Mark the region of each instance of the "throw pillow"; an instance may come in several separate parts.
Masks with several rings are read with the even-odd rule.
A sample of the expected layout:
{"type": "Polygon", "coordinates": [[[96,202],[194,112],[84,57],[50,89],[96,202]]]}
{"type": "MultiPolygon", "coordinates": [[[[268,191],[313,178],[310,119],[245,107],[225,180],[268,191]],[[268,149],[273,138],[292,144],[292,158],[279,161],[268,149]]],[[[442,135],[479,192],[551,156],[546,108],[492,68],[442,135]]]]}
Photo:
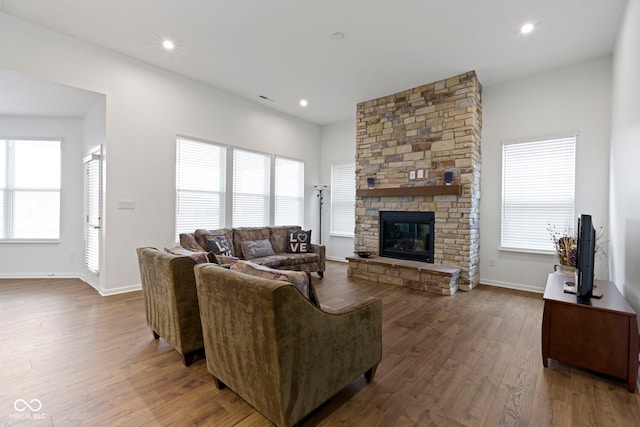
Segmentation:
{"type": "Polygon", "coordinates": [[[288,230],[288,240],[286,250],[286,252],[293,253],[298,253],[311,252],[311,230],[288,230]]]}
{"type": "Polygon", "coordinates": [[[232,256],[232,253],[228,241],[224,235],[220,235],[207,238],[207,249],[215,254],[215,255],[232,256]]]}
{"type": "Polygon", "coordinates": [[[193,259],[197,263],[208,263],[210,262],[207,256],[207,252],[196,252],[186,249],[181,246],[175,246],[170,248],[165,248],[165,252],[175,255],[182,256],[187,256],[193,259]]]}
{"type": "Polygon", "coordinates": [[[184,248],[194,251],[200,252],[204,250],[198,243],[192,233],[181,233],[179,235],[180,245],[184,248]]]}
{"type": "Polygon", "coordinates": [[[312,303],[316,304],[316,302],[310,299],[310,285],[309,275],[301,271],[279,270],[267,267],[248,261],[238,261],[231,264],[230,269],[236,271],[254,276],[272,280],[284,281],[290,283],[300,291],[304,297],[311,300],[312,303]]]}
{"type": "MultiPolygon", "coordinates": [[[[233,230],[228,228],[222,228],[224,229],[211,230],[201,229],[197,229],[193,234],[196,241],[203,249],[204,251],[207,247],[207,239],[211,238],[215,236],[223,235],[226,237],[229,244],[231,247],[233,244],[233,230]]],[[[233,248],[230,249],[235,253],[233,248]]]]}
{"type": "Polygon", "coordinates": [[[276,255],[273,249],[269,240],[265,239],[266,240],[249,241],[245,241],[241,243],[242,252],[245,259],[249,260],[250,259],[258,258],[272,255],[276,255]]]}

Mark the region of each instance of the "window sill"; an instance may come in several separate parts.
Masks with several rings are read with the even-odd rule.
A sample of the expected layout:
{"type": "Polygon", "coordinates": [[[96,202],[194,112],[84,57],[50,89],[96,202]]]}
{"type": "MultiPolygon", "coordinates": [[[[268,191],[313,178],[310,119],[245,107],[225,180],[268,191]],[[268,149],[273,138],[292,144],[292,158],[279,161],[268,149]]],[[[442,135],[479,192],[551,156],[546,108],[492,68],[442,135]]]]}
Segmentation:
{"type": "Polygon", "coordinates": [[[329,233],[329,236],[332,237],[351,238],[355,238],[355,234],[339,233],[329,233]]]}
{"type": "Polygon", "coordinates": [[[549,250],[539,250],[520,248],[515,248],[499,247],[499,251],[504,252],[511,252],[527,254],[538,255],[555,255],[555,251],[549,250]]]}

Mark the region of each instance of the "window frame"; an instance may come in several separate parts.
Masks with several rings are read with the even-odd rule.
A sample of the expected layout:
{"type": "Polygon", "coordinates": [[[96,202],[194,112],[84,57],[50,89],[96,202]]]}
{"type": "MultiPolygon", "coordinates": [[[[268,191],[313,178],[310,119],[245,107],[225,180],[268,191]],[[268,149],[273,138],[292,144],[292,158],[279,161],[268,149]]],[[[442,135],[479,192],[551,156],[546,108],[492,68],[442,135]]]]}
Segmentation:
{"type": "MultiPolygon", "coordinates": [[[[352,162],[336,163],[331,165],[331,170],[330,199],[331,203],[330,212],[330,225],[329,236],[355,238],[355,208],[356,196],[355,161],[352,162]],[[335,227],[337,222],[334,218],[344,215],[344,213],[348,213],[353,216],[353,223],[350,233],[344,229],[336,230],[335,227]],[[344,182],[336,183],[336,168],[341,168],[348,167],[353,171],[353,180],[348,183],[344,182]],[[336,212],[336,207],[346,203],[351,203],[351,209],[343,208],[336,212]],[[346,187],[351,189],[345,191],[346,187]],[[352,194],[352,198],[348,196],[352,194]]],[[[348,173],[343,170],[343,174],[348,173]]]]}
{"type": "MultiPolygon", "coordinates": [[[[275,155],[273,161],[273,177],[274,181],[273,192],[273,218],[272,222],[274,226],[278,226],[297,225],[302,226],[304,221],[305,207],[305,182],[304,178],[305,172],[305,162],[301,160],[296,159],[283,156],[275,155]],[[297,188],[299,192],[297,196],[293,197],[288,195],[281,196],[279,195],[278,164],[279,160],[286,162],[297,163],[299,168],[300,168],[297,175],[298,183],[297,188]],[[300,208],[297,213],[298,220],[294,222],[280,221],[278,217],[278,210],[279,206],[278,201],[278,197],[283,197],[296,203],[300,208]]],[[[290,203],[285,203],[285,205],[290,205],[290,203]]]]}
{"type": "MultiPolygon", "coordinates": [[[[1,181],[0,192],[1,213],[0,220],[4,223],[0,224],[0,243],[57,243],[61,242],[62,198],[62,162],[63,138],[57,137],[4,137],[0,139],[6,144],[2,155],[4,175],[1,181]],[[14,220],[17,214],[15,210],[17,206],[15,194],[22,191],[27,192],[56,193],[57,217],[55,228],[56,237],[37,236],[33,237],[15,237],[15,228],[16,224],[14,220]],[[50,142],[56,144],[58,160],[57,171],[57,185],[45,187],[25,186],[20,187],[16,183],[17,170],[15,144],[21,143],[35,142],[39,143],[50,142]]],[[[42,228],[42,224],[32,224],[30,228],[37,229],[42,228]]]]}
{"type": "Polygon", "coordinates": [[[273,205],[272,201],[273,187],[273,178],[272,155],[270,154],[238,147],[232,147],[232,154],[231,203],[232,203],[230,220],[232,228],[245,227],[262,227],[270,226],[272,222],[272,213],[273,205]],[[236,153],[242,153],[255,156],[260,156],[264,159],[264,164],[267,168],[263,177],[263,181],[256,181],[257,185],[261,183],[266,192],[240,193],[237,187],[248,184],[237,179],[239,173],[236,153]],[[240,223],[235,211],[239,208],[238,203],[241,199],[240,194],[245,195],[254,195],[255,198],[261,198],[264,202],[260,211],[263,217],[264,224],[255,224],[245,225],[244,221],[240,223]]]}
{"type": "Polygon", "coordinates": [[[555,254],[550,230],[572,228],[575,221],[576,185],[576,157],[579,132],[566,132],[561,134],[506,141],[502,141],[501,148],[502,165],[501,178],[500,250],[504,251],[543,254],[555,254]],[[561,187],[558,182],[566,184],[561,187]],[[550,189],[555,190],[550,195],[550,189]]]}
{"type": "Polygon", "coordinates": [[[179,228],[180,192],[203,193],[211,194],[219,199],[219,207],[216,215],[211,218],[212,222],[207,223],[207,221],[200,222],[194,227],[201,228],[206,228],[213,227],[211,229],[224,228],[226,223],[227,187],[228,151],[228,147],[222,144],[197,138],[180,135],[176,135],[175,188],[175,214],[174,223],[176,240],[183,233],[191,233],[195,231],[195,228],[190,230],[179,228]],[[212,168],[212,171],[219,174],[218,179],[220,184],[218,189],[208,190],[189,188],[179,188],[180,182],[180,145],[181,141],[196,144],[201,144],[208,149],[219,150],[219,163],[220,169],[212,168]],[[218,225],[214,224],[217,215],[218,221],[218,225]]]}

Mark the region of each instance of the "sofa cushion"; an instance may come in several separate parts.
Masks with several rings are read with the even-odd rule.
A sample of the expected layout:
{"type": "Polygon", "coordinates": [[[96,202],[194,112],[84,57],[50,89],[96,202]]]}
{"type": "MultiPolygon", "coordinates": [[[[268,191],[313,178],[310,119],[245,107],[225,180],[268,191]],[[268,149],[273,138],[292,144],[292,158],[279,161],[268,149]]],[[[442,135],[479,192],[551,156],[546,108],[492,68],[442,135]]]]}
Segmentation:
{"type": "Polygon", "coordinates": [[[240,260],[231,264],[230,269],[236,271],[254,276],[272,280],[284,281],[290,283],[294,286],[309,300],[309,291],[310,283],[309,276],[304,272],[272,269],[249,261],[244,261],[240,260]]]}
{"type": "Polygon", "coordinates": [[[175,255],[182,256],[186,256],[191,258],[197,263],[206,263],[210,262],[206,252],[202,251],[193,251],[185,248],[181,246],[175,246],[170,248],[165,248],[165,252],[175,255]]]}
{"type": "Polygon", "coordinates": [[[289,230],[287,243],[286,252],[291,253],[302,253],[311,251],[311,230],[303,231],[305,230],[289,230]]]}
{"type": "Polygon", "coordinates": [[[207,238],[207,249],[215,254],[215,255],[232,256],[232,254],[229,243],[225,235],[215,235],[207,238]]]}
{"type": "Polygon", "coordinates": [[[301,253],[297,254],[289,253],[283,253],[259,258],[251,259],[254,263],[273,268],[277,268],[286,267],[287,270],[291,269],[296,270],[305,270],[302,268],[295,268],[295,266],[301,266],[307,264],[319,263],[319,258],[318,254],[312,252],[310,253],[301,253]]]}
{"type": "Polygon", "coordinates": [[[286,252],[288,241],[288,232],[291,230],[301,230],[301,226],[274,226],[270,228],[270,236],[269,238],[275,253],[277,254],[286,252]]]}
{"type": "Polygon", "coordinates": [[[249,241],[244,241],[241,243],[242,253],[245,259],[250,260],[250,259],[263,257],[273,255],[275,254],[272,247],[270,242],[267,238],[263,240],[249,241]]]}

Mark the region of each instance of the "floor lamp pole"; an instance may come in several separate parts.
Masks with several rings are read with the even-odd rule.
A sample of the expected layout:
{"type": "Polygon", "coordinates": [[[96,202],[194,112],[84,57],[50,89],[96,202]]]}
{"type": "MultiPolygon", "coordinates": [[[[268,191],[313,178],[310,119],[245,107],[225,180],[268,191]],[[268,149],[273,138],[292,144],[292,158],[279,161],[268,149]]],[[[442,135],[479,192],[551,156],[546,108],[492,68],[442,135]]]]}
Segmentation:
{"type": "Polygon", "coordinates": [[[323,191],[327,189],[328,185],[314,185],[314,189],[318,192],[317,196],[319,200],[319,243],[321,246],[322,242],[322,210],[324,195],[323,196],[323,191]]]}

